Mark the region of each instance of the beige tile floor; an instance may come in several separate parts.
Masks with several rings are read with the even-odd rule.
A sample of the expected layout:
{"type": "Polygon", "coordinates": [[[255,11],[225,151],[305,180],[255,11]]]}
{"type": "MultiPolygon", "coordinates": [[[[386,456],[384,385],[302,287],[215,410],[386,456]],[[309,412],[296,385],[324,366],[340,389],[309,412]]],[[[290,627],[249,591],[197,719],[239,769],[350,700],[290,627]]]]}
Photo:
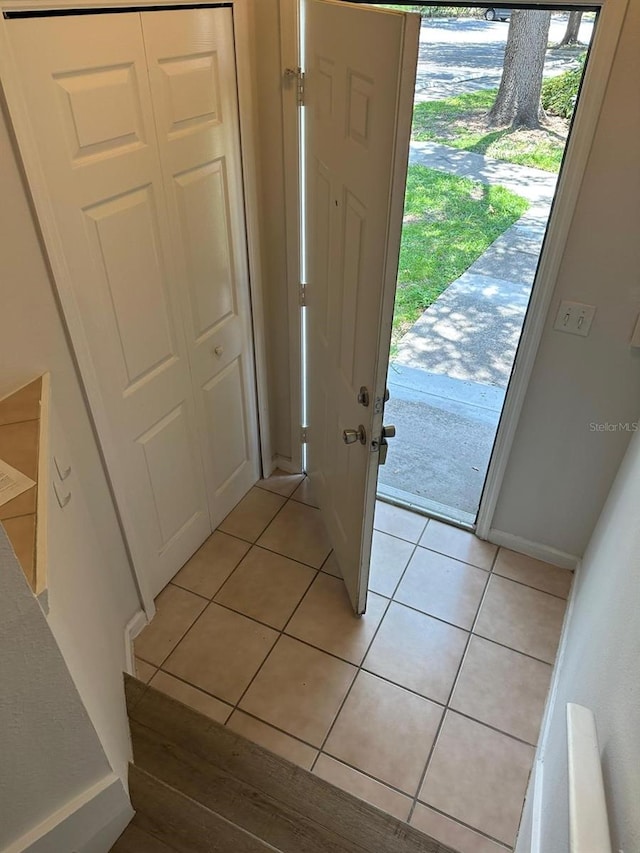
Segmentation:
{"type": "Polygon", "coordinates": [[[488,544],[461,530],[384,503],[377,505],[367,614],[354,617],[306,478],[278,473],[252,489],[157,599],[157,616],[135,642],[139,677],[236,731],[465,853],[502,853],[514,844],[571,581],[572,573],[488,544]]]}

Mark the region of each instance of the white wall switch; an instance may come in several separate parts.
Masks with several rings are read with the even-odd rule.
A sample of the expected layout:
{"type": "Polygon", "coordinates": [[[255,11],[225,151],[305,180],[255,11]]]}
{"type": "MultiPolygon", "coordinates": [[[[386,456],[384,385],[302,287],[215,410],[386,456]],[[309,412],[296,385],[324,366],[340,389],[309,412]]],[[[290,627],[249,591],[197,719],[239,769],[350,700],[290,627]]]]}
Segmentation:
{"type": "Polygon", "coordinates": [[[596,310],[595,306],[575,302],[563,301],[560,304],[554,325],[554,329],[559,331],[582,336],[588,336],[596,310]]]}

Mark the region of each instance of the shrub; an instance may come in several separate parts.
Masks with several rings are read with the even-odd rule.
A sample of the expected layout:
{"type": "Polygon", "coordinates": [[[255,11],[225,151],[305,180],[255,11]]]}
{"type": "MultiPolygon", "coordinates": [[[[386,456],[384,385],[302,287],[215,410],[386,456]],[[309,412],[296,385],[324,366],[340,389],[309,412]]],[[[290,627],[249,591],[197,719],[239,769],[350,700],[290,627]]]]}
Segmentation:
{"type": "Polygon", "coordinates": [[[572,117],[576,102],[583,73],[586,54],[581,57],[579,67],[565,72],[557,77],[550,78],[544,81],[542,88],[541,102],[545,112],[567,119],[572,117]]]}
{"type": "Polygon", "coordinates": [[[482,17],[484,10],[472,7],[460,6],[431,6],[404,4],[378,3],[377,5],[396,10],[410,12],[419,12],[423,18],[438,18],[443,17],[447,18],[468,17],[482,17]]]}

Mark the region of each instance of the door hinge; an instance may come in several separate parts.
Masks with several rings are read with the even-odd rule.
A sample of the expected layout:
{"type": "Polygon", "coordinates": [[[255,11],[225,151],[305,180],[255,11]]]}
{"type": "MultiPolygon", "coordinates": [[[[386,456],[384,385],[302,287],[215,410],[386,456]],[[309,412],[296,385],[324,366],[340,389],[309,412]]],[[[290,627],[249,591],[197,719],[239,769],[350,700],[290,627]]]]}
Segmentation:
{"type": "Polygon", "coordinates": [[[299,286],[299,305],[302,307],[306,307],[307,303],[306,288],[306,284],[302,283],[299,286]]]}
{"type": "Polygon", "coordinates": [[[287,80],[290,81],[295,79],[296,87],[296,94],[297,104],[299,107],[304,106],[305,98],[305,74],[299,66],[297,69],[289,68],[285,69],[284,75],[287,80]]]}
{"type": "Polygon", "coordinates": [[[300,440],[302,444],[306,444],[308,440],[308,427],[301,427],[300,432],[300,440]]]}

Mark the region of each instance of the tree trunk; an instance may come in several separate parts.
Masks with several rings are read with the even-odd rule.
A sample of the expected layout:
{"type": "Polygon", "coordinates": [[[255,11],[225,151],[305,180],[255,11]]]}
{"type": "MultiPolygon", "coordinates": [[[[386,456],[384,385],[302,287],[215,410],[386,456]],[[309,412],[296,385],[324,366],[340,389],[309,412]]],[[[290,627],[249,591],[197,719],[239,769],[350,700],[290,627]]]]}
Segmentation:
{"type": "Polygon", "coordinates": [[[489,124],[495,126],[510,126],[534,129],[540,127],[540,120],[544,115],[540,103],[543,70],[551,17],[551,11],[535,10],[514,10],[511,15],[502,76],[496,101],[488,116],[489,124]]]}
{"type": "Polygon", "coordinates": [[[583,12],[581,11],[570,11],[567,28],[563,37],[557,47],[561,47],[578,44],[579,42],[579,33],[583,12]]]}

